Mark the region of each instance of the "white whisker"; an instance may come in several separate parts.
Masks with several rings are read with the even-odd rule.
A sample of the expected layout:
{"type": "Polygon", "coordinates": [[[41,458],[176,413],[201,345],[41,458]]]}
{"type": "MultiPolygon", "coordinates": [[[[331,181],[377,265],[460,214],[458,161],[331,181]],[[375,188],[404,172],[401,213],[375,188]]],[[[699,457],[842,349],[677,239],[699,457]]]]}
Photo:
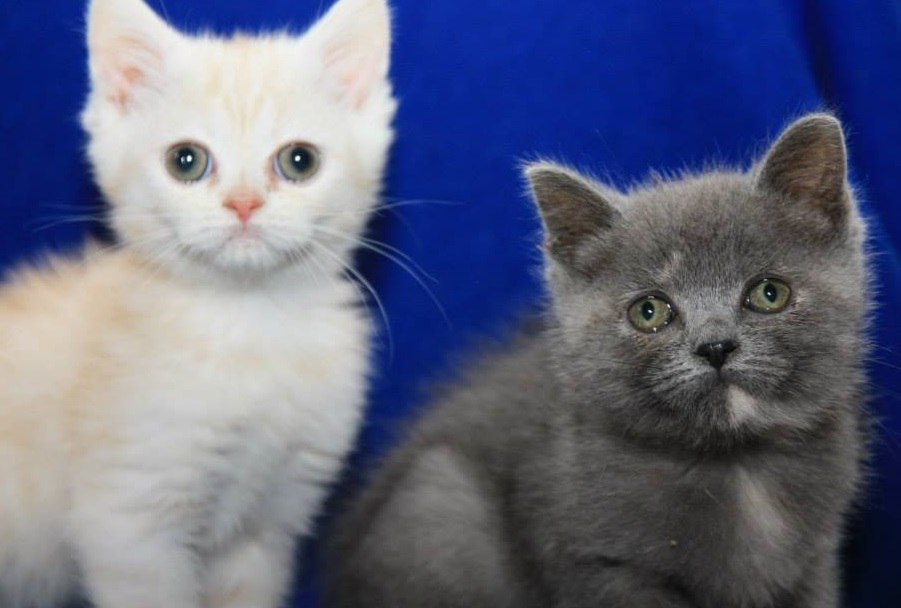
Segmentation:
{"type": "MultiPolygon", "coordinates": [[[[394,352],[394,345],[390,322],[385,308],[381,299],[372,284],[357,270],[351,265],[347,263],[324,244],[314,239],[309,242],[332,259],[336,261],[342,269],[349,273],[354,279],[364,286],[371,296],[379,310],[385,329],[387,335],[389,355],[389,360],[393,360],[394,352]]],[[[362,303],[366,306],[366,301],[365,294],[361,293],[362,303]]]]}
{"type": "Polygon", "coordinates": [[[362,248],[378,254],[393,262],[404,271],[408,273],[430,298],[442,316],[446,324],[450,327],[451,323],[443,307],[434,292],[427,286],[420,273],[433,282],[438,283],[435,279],[427,273],[407,255],[392,246],[368,238],[350,235],[318,225],[316,229],[327,235],[342,239],[362,248]]]}

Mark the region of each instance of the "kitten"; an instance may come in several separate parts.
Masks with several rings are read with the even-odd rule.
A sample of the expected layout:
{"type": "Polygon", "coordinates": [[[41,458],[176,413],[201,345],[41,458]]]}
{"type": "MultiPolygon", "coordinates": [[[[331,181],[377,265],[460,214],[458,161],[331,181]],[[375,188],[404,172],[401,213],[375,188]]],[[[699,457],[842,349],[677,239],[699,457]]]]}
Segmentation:
{"type": "Polygon", "coordinates": [[[838,552],[843,522],[859,484],[865,433],[863,406],[867,273],[863,249],[864,227],[847,181],[844,141],[838,122],[829,115],[809,115],[788,127],[760,163],[747,173],[718,171],[642,186],[625,195],[550,162],[533,164],[526,170],[545,228],[546,267],[552,303],[546,329],[520,336],[509,348],[479,361],[455,384],[376,473],[359,502],[336,524],[328,595],[331,607],[515,607],[794,608],[838,605],[838,552]]]}
{"type": "Polygon", "coordinates": [[[85,594],[97,608],[263,608],[279,606],[288,589],[296,535],[306,534],[356,435],[369,367],[370,324],[354,285],[343,277],[351,252],[380,189],[395,105],[387,78],[390,28],[385,0],[341,0],[305,34],[223,38],[178,34],[139,0],[92,0],[88,17],[91,92],[83,115],[95,177],[111,205],[111,221],[122,242],[115,250],[87,252],[81,261],[58,261],[16,274],[0,292],[0,607],[48,607],[85,594]]]}

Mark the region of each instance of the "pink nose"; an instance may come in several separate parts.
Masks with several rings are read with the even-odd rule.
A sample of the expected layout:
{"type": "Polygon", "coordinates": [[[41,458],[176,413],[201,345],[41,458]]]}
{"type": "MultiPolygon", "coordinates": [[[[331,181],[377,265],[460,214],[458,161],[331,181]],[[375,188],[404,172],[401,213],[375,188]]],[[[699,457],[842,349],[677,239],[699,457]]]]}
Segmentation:
{"type": "Polygon", "coordinates": [[[234,211],[242,223],[246,224],[257,209],[263,206],[263,201],[258,195],[250,193],[236,193],[228,198],[223,206],[234,211]]]}

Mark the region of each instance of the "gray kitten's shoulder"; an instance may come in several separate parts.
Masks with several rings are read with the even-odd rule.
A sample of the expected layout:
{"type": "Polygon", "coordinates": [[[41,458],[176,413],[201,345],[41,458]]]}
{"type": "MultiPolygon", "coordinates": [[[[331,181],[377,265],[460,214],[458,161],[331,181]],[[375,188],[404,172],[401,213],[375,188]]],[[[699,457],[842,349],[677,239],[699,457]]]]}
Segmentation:
{"type": "Polygon", "coordinates": [[[401,445],[387,456],[330,531],[326,580],[326,605],[336,607],[387,606],[487,606],[499,608],[522,608],[529,592],[521,586],[517,567],[505,549],[509,540],[504,532],[509,490],[514,480],[512,471],[523,456],[546,439],[559,388],[549,366],[549,345],[545,331],[534,328],[501,345],[484,348],[456,376],[433,389],[433,405],[406,429],[401,445]],[[410,559],[424,565],[432,575],[424,577],[412,575],[405,585],[384,584],[407,570],[410,559]]]}
{"type": "Polygon", "coordinates": [[[390,467],[399,468],[425,451],[438,448],[451,450],[497,473],[526,445],[547,432],[559,393],[557,378],[552,371],[551,343],[548,330],[544,323],[530,319],[512,337],[499,343],[483,344],[471,351],[471,357],[446,379],[434,385],[429,389],[431,406],[406,429],[403,444],[388,460],[390,467]]]}

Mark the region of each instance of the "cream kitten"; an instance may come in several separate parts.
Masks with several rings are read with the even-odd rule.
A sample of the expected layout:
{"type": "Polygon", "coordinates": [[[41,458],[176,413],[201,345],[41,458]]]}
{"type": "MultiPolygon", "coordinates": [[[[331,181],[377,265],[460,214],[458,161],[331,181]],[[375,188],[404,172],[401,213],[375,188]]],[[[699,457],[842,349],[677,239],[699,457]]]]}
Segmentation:
{"type": "Polygon", "coordinates": [[[385,0],[340,0],[306,35],[232,38],[189,37],[172,30],[139,0],[92,0],[88,32],[92,89],[83,117],[96,178],[110,202],[112,222],[123,243],[116,251],[90,252],[80,261],[54,261],[42,269],[20,272],[0,293],[0,607],[47,607],[84,594],[99,608],[267,608],[279,605],[289,584],[295,536],[305,534],[354,439],[361,417],[371,329],[354,287],[342,274],[380,186],[395,105],[387,79],[390,27],[385,0]]]}

